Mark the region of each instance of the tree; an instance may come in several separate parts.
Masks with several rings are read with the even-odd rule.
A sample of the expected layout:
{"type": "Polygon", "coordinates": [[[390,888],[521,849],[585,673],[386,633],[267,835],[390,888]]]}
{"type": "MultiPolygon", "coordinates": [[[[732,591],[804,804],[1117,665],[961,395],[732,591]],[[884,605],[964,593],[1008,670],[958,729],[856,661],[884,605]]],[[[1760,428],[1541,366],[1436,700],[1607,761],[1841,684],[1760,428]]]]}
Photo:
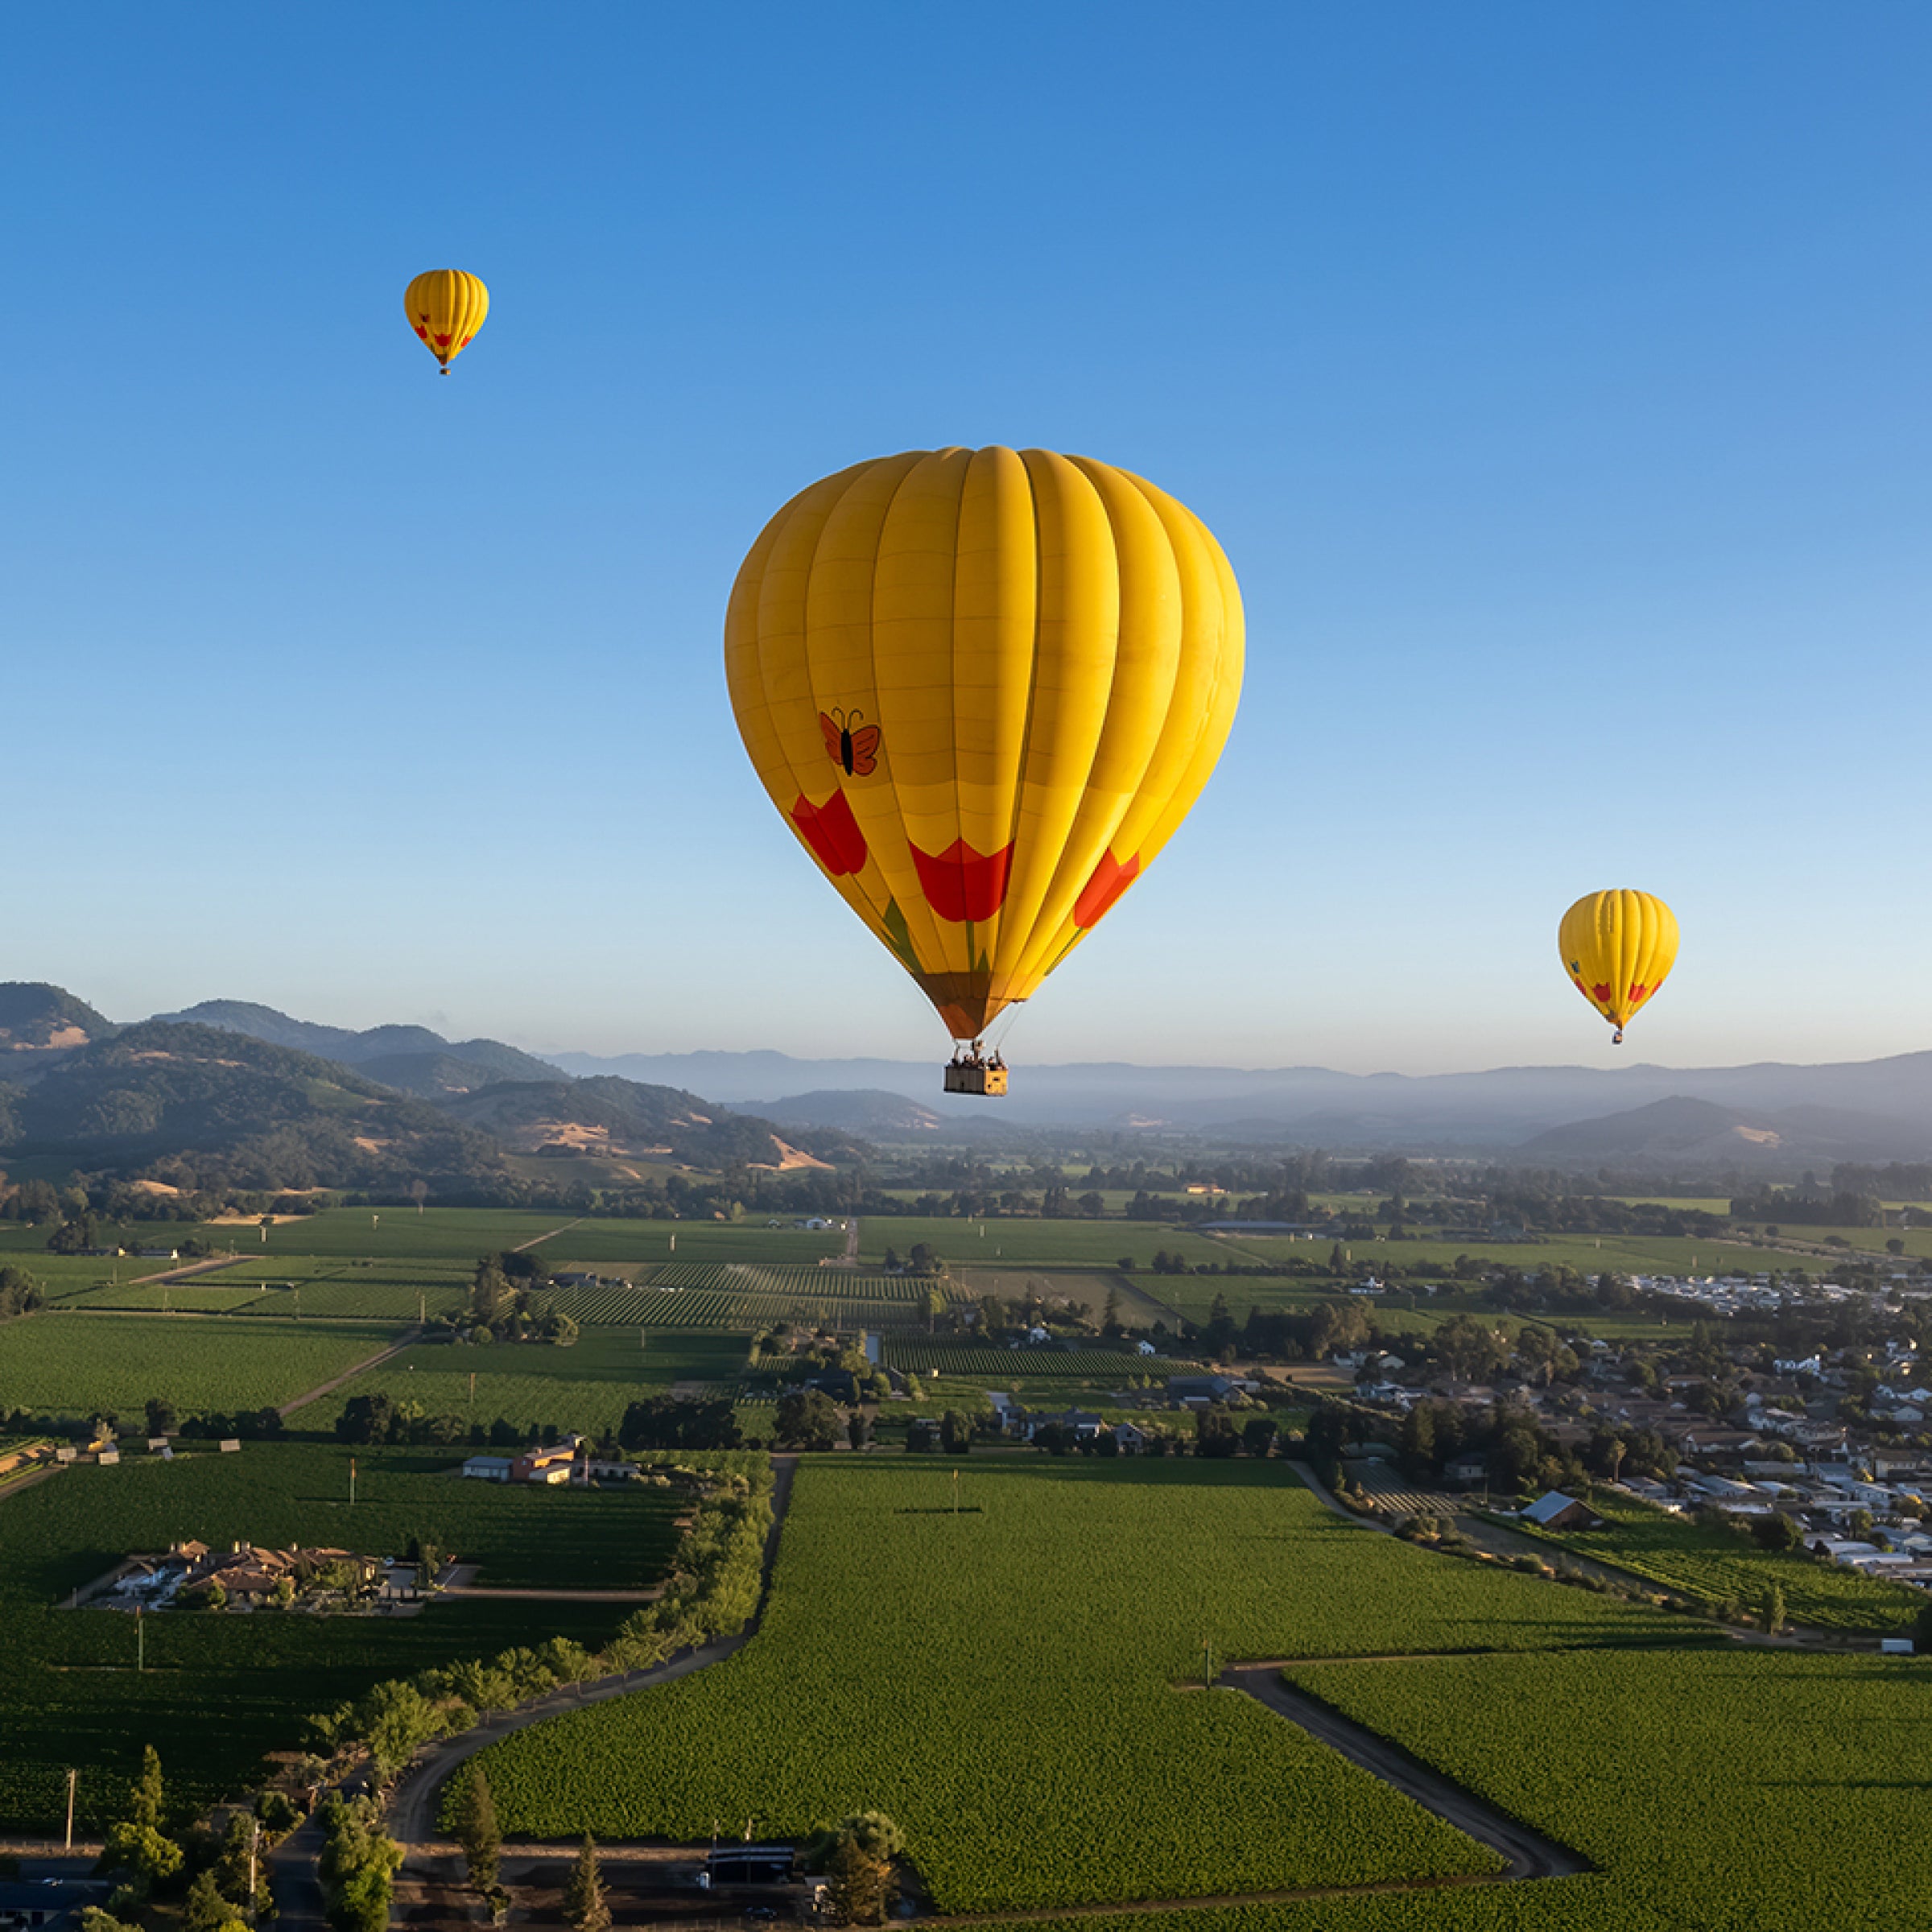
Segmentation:
{"type": "Polygon", "coordinates": [[[594,1840],[587,1834],[563,1898],[564,1915],[577,1932],[609,1932],[613,1919],[604,1889],[594,1840]]]}
{"type": "Polygon", "coordinates": [[[1273,1419],[1265,1417],[1257,1417],[1249,1420],[1242,1429],[1242,1446],[1247,1455],[1264,1459],[1270,1453],[1278,1432],[1278,1426],[1273,1419]]]}
{"type": "Polygon", "coordinates": [[[830,1450],[836,1446],[842,1434],[838,1408],[821,1389],[792,1390],[780,1398],[776,1406],[774,1422],[775,1439],[780,1446],[807,1450],[830,1450]]]}
{"type": "Polygon", "coordinates": [[[154,1397],[148,1398],[145,1406],[147,1433],[151,1438],[173,1435],[178,1426],[178,1416],[174,1405],[164,1397],[154,1397]]]}
{"type": "Polygon", "coordinates": [[[1787,1553],[1802,1548],[1805,1534],[1800,1524],[1793,1517],[1774,1511],[1769,1515],[1755,1519],[1751,1525],[1751,1536],[1760,1548],[1771,1553],[1787,1553]]]}
{"type": "Polygon", "coordinates": [[[972,1428],[970,1419],[961,1412],[949,1409],[943,1412],[940,1422],[940,1444],[943,1452],[950,1455],[964,1455],[971,1449],[972,1428]]]}
{"type": "Polygon", "coordinates": [[[246,1927],[240,1910],[222,1897],[215,1871],[209,1869],[199,1874],[189,1888],[180,1921],[182,1932],[226,1932],[231,1927],[246,1927]]]}
{"type": "Polygon", "coordinates": [[[898,1888],[891,1862],[902,1847],[902,1837],[894,1823],[881,1813],[870,1812],[850,1816],[841,1823],[827,1863],[827,1897],[835,1911],[848,1925],[882,1924],[896,1900],[898,1888]]]}
{"type": "Polygon", "coordinates": [[[1774,1582],[1769,1586],[1763,1598],[1762,1613],[1763,1627],[1767,1633],[1775,1634],[1781,1629],[1785,1623],[1785,1608],[1784,1594],[1781,1586],[1774,1582]]]}
{"type": "Polygon", "coordinates": [[[336,1422],[334,1432],[338,1440],[352,1443],[379,1443],[389,1441],[394,1416],[394,1406],[388,1396],[379,1392],[351,1397],[336,1422]]]}
{"type": "Polygon", "coordinates": [[[481,1765],[473,1763],[468,1776],[460,1785],[453,1823],[454,1835],[463,1847],[472,1884],[480,1892],[486,1892],[496,1885],[498,1875],[501,1837],[493,1799],[486,1774],[481,1765]]]}
{"type": "Polygon", "coordinates": [[[328,1922],[336,1932],[387,1932],[393,1889],[393,1875],[403,1860],[402,1848],[380,1831],[380,1810],[376,1800],[365,1794],[347,1801],[332,1794],[323,1808],[324,1839],[319,1868],[328,1922]]]}
{"type": "Polygon", "coordinates": [[[102,1863],[109,1870],[125,1870],[131,1876],[127,1893],[135,1903],[144,1898],[155,1881],[171,1877],[181,1869],[184,1856],[180,1846],[164,1835],[160,1829],[165,1810],[165,1791],[159,1754],[151,1744],[144,1748],[141,1772],[130,1787],[128,1808],[123,1818],[110,1827],[106,1837],[102,1863]]]}

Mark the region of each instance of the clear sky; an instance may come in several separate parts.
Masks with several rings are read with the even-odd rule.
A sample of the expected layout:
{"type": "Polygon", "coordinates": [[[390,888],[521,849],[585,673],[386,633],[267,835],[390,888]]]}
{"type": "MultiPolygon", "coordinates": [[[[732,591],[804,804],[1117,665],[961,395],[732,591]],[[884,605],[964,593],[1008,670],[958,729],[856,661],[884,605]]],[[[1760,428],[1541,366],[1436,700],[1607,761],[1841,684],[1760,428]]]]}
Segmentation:
{"type": "Polygon", "coordinates": [[[1427,1071],[1519,1063],[1853,1059],[1932,1046],[1926,756],[1932,342],[1932,10],[1911,4],[1498,3],[663,5],[14,8],[0,35],[0,638],[10,884],[0,976],[56,980],[123,1019],[212,997],[251,998],[337,1025],[409,1020],[543,1049],[943,1055],[931,1009],[814,871],[753,778],[724,702],[720,624],[736,566],[771,511],[807,481],[864,456],[950,443],[1039,444],[1120,463],[1179,495],[1222,539],[1248,605],[1249,681],[1228,753],[1187,828],[1018,1022],[1009,1055],[1427,1071]],[[1554,929],[1573,897],[1625,884],[1665,895],[1686,935],[1676,975],[1620,1050],[1561,974],[1554,929]],[[445,381],[402,321],[407,279],[447,265],[487,280],[489,321],[445,381]]]}

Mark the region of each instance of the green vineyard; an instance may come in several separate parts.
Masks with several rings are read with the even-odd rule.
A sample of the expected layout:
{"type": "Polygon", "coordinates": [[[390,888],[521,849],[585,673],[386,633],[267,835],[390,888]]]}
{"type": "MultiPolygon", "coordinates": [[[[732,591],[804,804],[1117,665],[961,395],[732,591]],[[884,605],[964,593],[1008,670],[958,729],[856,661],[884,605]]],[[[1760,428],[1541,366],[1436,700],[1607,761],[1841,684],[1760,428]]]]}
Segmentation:
{"type": "Polygon", "coordinates": [[[1157,1369],[1164,1375],[1174,1367],[1171,1361],[1151,1361],[1129,1348],[1044,1346],[1009,1348],[995,1343],[931,1343],[889,1337],[881,1347],[884,1364],[907,1373],[1002,1382],[1010,1378],[1123,1381],[1157,1369]]]}

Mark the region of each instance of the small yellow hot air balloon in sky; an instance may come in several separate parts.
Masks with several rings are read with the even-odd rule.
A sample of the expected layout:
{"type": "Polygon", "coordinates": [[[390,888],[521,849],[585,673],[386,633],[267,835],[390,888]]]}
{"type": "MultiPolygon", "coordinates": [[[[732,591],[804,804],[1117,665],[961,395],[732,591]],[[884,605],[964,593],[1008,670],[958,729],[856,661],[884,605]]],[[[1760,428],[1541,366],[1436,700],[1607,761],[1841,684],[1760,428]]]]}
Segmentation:
{"type": "Polygon", "coordinates": [[[1624,1028],[1633,1013],[1654,994],[1671,969],[1678,949],[1678,926],[1671,909],[1653,894],[1621,889],[1590,894],[1577,901],[1563,916],[1559,927],[1559,949],[1566,968],[1579,991],[1616,1028],[1612,1043],[1621,1043],[1624,1028]]]}
{"type": "Polygon", "coordinates": [[[749,754],[774,803],[840,895],[920,985],[956,1041],[975,1042],[947,1071],[949,1091],[1004,1092],[1004,1062],[979,1051],[979,1036],[1003,1007],[1026,1000],[1155,858],[1202,791],[1226,741],[1240,696],[1244,642],[1243,610],[1234,575],[1214,537],[1189,510],[1137,476],[1086,458],[998,448],[909,452],[856,464],[803,490],[772,518],[740,568],[725,619],[729,697],[749,754]]]}
{"type": "Polygon", "coordinates": [[[406,292],[406,314],[413,331],[438,359],[442,374],[448,374],[449,361],[467,346],[483,323],[489,310],[489,293],[481,279],[463,271],[439,269],[419,275],[410,283],[406,292]]]}

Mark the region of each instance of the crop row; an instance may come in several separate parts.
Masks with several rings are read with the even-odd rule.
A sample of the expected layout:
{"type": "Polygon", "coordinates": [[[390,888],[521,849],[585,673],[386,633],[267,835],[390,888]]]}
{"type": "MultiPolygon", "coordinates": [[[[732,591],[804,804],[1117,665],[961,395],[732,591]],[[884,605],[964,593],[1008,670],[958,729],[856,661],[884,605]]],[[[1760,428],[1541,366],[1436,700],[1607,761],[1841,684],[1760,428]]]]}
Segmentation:
{"type": "Polygon", "coordinates": [[[815,1819],[877,1806],[898,1819],[942,1909],[988,1911],[1492,1870],[1489,1856],[1241,1695],[1175,1695],[1199,1671],[1203,1638],[1220,1657],[1649,1641],[1682,1631],[1674,1620],[1511,1574],[1454,1563],[1335,1522],[1278,1463],[979,1461],[962,1465],[956,1516],[951,1470],[896,1457],[802,1465],[760,1640],[720,1670],[539,1727],[494,1748],[487,1761],[506,1831],[701,1838],[713,1816],[757,1814],[775,1835],[804,1832],[815,1819]]]}
{"type": "Polygon", "coordinates": [[[1145,1373],[1150,1364],[1133,1352],[1103,1348],[1030,1347],[1012,1349],[993,1343],[931,1343],[888,1336],[881,1351],[886,1365],[921,1376],[936,1371],[941,1376],[1004,1382],[1013,1379],[1123,1380],[1145,1373]]]}

